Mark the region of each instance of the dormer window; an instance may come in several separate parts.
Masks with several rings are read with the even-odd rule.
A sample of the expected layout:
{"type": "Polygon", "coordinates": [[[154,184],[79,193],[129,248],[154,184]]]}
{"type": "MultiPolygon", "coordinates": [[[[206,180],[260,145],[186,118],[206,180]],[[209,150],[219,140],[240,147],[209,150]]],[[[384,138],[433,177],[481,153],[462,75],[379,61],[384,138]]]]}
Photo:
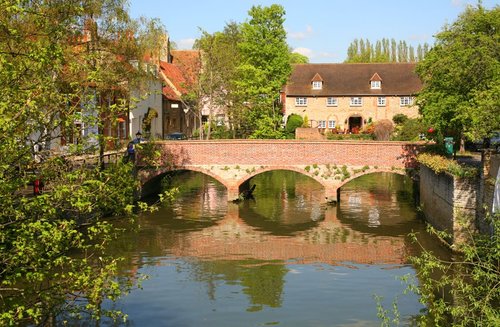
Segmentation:
{"type": "Polygon", "coordinates": [[[314,90],[318,90],[322,89],[322,81],[313,81],[312,84],[312,89],[314,90]]]}
{"type": "Polygon", "coordinates": [[[381,81],[371,81],[371,89],[381,89],[381,81]]]}
{"type": "Polygon", "coordinates": [[[382,80],[378,73],[376,73],[371,77],[370,82],[370,88],[373,89],[381,89],[382,80]]]}
{"type": "Polygon", "coordinates": [[[323,85],[323,80],[321,76],[320,76],[317,72],[311,81],[312,85],[312,89],[315,90],[321,90],[323,85]]]}

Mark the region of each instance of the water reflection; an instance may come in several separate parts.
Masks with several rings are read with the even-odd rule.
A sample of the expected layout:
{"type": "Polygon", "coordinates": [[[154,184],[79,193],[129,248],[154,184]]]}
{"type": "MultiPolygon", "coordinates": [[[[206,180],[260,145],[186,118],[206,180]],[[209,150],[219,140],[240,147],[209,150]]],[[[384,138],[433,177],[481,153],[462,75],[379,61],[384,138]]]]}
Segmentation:
{"type": "MultiPolygon", "coordinates": [[[[147,273],[153,277],[143,284],[144,289],[134,292],[119,303],[135,324],[189,326],[218,326],[225,325],[238,326],[274,324],[290,326],[379,325],[376,306],[372,298],[375,293],[386,298],[388,308],[394,296],[401,294],[404,286],[394,277],[413,272],[407,261],[408,254],[416,250],[406,236],[410,231],[424,231],[424,225],[417,218],[411,195],[411,184],[401,176],[386,174],[370,176],[349,183],[342,189],[340,203],[336,208],[319,204],[322,194],[321,186],[312,179],[290,172],[273,172],[255,176],[250,183],[256,184],[255,199],[238,204],[228,203],[224,187],[208,177],[193,173],[186,173],[175,177],[171,182],[181,189],[176,203],[157,212],[140,217],[138,232],[128,234],[114,249],[121,255],[126,252],[127,263],[123,268],[123,274],[147,273]]],[[[422,309],[415,296],[409,296],[400,303],[401,314],[408,320],[422,309]]],[[[434,241],[422,234],[429,245],[434,241]]]]}

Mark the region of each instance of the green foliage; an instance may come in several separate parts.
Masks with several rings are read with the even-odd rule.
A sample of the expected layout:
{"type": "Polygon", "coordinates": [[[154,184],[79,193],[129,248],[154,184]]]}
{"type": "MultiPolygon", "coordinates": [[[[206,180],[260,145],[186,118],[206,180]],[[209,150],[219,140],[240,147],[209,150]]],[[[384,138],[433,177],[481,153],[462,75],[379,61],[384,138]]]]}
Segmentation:
{"type": "Polygon", "coordinates": [[[131,164],[107,164],[104,170],[103,152],[107,140],[103,136],[103,119],[110,120],[128,109],[128,104],[124,97],[136,86],[139,90],[149,76],[140,69],[134,71],[126,62],[142,58],[146,50],[150,53],[158,50],[151,47],[150,28],[156,28],[155,32],[161,32],[161,28],[153,21],[131,21],[122,0],[51,1],[7,1],[0,2],[0,102],[0,133],[6,136],[0,145],[0,325],[49,325],[62,314],[87,314],[96,319],[106,314],[116,317],[117,311],[106,312],[100,307],[104,298],[115,299],[132,285],[127,281],[117,281],[115,277],[118,259],[107,256],[103,250],[120,231],[111,222],[112,217],[130,215],[134,209],[133,202],[136,185],[131,164]],[[64,158],[50,152],[50,147],[62,137],[78,139],[77,151],[84,153],[99,147],[102,155],[93,162],[83,164],[70,151],[64,158]],[[29,183],[36,179],[42,180],[44,185],[41,195],[35,197],[29,183]],[[88,128],[87,133],[83,133],[75,122],[79,122],[88,128]],[[34,145],[43,150],[35,158],[34,145]]]}
{"type": "Polygon", "coordinates": [[[478,176],[478,169],[473,167],[462,165],[454,160],[448,159],[442,156],[428,153],[423,153],[417,156],[418,162],[424,165],[432,170],[437,173],[448,173],[454,176],[465,178],[472,178],[478,176]]]}
{"type": "Polygon", "coordinates": [[[326,135],[328,140],[373,140],[373,135],[371,134],[339,134],[327,133],[326,135]]]}
{"type": "MultiPolygon", "coordinates": [[[[427,306],[428,315],[421,317],[420,324],[424,326],[498,326],[500,321],[500,218],[498,213],[490,219],[492,234],[480,234],[469,229],[469,237],[471,241],[464,244],[459,248],[460,252],[453,261],[445,261],[438,258],[432,253],[424,250],[420,256],[411,258],[417,269],[417,276],[420,282],[418,292],[421,297],[421,302],[427,306]]],[[[430,232],[435,232],[432,228],[430,232]]]]}
{"type": "Polygon", "coordinates": [[[406,119],[395,127],[395,131],[392,138],[393,140],[404,141],[418,141],[421,134],[425,135],[429,139],[433,137],[433,135],[429,135],[428,130],[430,125],[419,118],[414,118],[410,119],[406,119]]]}
{"type": "Polygon", "coordinates": [[[408,116],[404,114],[397,114],[393,116],[393,122],[397,125],[403,124],[408,120],[408,116]]]}
{"type": "Polygon", "coordinates": [[[441,32],[436,35],[436,44],[427,55],[425,60],[418,64],[417,72],[425,85],[417,97],[417,103],[425,120],[431,124],[436,129],[446,135],[454,135],[457,139],[462,135],[471,140],[481,139],[500,126],[500,67],[499,59],[500,51],[498,45],[500,41],[500,7],[496,6],[490,10],[484,9],[480,4],[475,7],[469,6],[453,24],[445,26],[441,32]]]}
{"type": "Polygon", "coordinates": [[[192,98],[190,102],[192,103],[196,113],[201,117],[201,110],[203,107],[208,108],[210,125],[208,124],[206,129],[202,130],[208,139],[213,138],[224,138],[228,133],[218,128],[212,136],[212,130],[214,127],[214,113],[217,108],[226,108],[226,112],[230,126],[236,127],[240,125],[243,118],[240,107],[233,104],[241,102],[235,89],[235,82],[237,79],[237,68],[241,61],[241,57],[238,45],[241,41],[241,37],[240,26],[233,22],[227,24],[222,32],[217,32],[210,34],[204,30],[201,38],[196,41],[195,48],[202,51],[203,68],[201,71],[198,83],[192,86],[191,94],[192,98]]]}
{"type": "Polygon", "coordinates": [[[411,62],[422,61],[429,49],[429,46],[426,42],[423,46],[419,44],[416,53],[414,47],[410,45],[407,45],[406,41],[400,41],[398,42],[394,39],[383,38],[382,40],[377,40],[376,43],[372,43],[367,39],[356,39],[348,46],[346,63],[358,63],[381,62],[411,62]]]}
{"type": "Polygon", "coordinates": [[[278,131],[281,118],[276,102],[280,89],[285,83],[291,71],[290,56],[286,39],[286,31],[283,25],[285,20],[285,11],[282,6],[274,4],[268,7],[254,6],[249,10],[250,20],[242,24],[241,29],[242,42],[238,44],[241,56],[241,62],[238,67],[238,78],[235,82],[237,93],[242,100],[249,104],[249,112],[246,116],[245,128],[252,138],[259,138],[282,137],[282,133],[278,131]]]}
{"type": "Polygon", "coordinates": [[[301,127],[304,123],[303,119],[300,115],[294,114],[292,114],[288,117],[287,122],[285,127],[285,131],[287,134],[287,138],[291,138],[291,139],[295,138],[295,132],[296,128],[301,127]]]}
{"type": "Polygon", "coordinates": [[[296,52],[291,52],[290,55],[290,63],[293,64],[305,64],[309,63],[309,58],[306,56],[296,52]]]}

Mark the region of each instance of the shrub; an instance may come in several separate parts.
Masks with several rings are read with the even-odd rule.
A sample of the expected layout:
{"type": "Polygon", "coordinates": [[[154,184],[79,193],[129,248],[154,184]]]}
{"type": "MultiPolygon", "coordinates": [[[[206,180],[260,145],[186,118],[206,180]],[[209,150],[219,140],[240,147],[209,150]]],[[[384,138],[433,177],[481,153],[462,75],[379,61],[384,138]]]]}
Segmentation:
{"type": "Polygon", "coordinates": [[[396,125],[400,125],[406,122],[409,118],[404,114],[397,114],[393,116],[392,120],[396,125]]]}
{"type": "Polygon", "coordinates": [[[409,141],[418,140],[420,134],[425,135],[429,134],[427,132],[429,128],[428,124],[424,123],[421,119],[408,119],[396,127],[396,131],[393,137],[394,140],[405,141],[409,141]]]}
{"type": "Polygon", "coordinates": [[[295,114],[292,114],[288,117],[285,129],[287,136],[287,138],[294,138],[295,136],[295,129],[302,126],[304,122],[303,118],[299,115],[295,114]]]}
{"type": "Polygon", "coordinates": [[[393,132],[394,128],[393,123],[389,120],[385,119],[379,121],[375,123],[374,131],[375,139],[381,141],[385,141],[389,140],[392,132],[393,132]]]}
{"type": "Polygon", "coordinates": [[[454,176],[461,177],[474,177],[478,175],[478,169],[473,167],[464,166],[453,160],[444,157],[439,155],[435,155],[427,153],[421,153],[417,158],[418,162],[428,167],[437,173],[448,173],[454,176]]]}

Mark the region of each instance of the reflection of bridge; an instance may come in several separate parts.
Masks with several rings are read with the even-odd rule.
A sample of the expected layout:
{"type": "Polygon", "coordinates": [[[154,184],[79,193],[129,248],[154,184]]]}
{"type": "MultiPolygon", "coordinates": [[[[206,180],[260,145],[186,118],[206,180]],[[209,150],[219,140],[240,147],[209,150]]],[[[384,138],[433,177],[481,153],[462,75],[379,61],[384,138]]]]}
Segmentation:
{"type": "Polygon", "coordinates": [[[208,259],[217,258],[223,258],[229,260],[236,260],[255,259],[269,261],[276,260],[285,262],[301,264],[314,263],[335,263],[350,262],[358,264],[402,264],[406,262],[407,250],[404,237],[393,237],[375,238],[368,235],[351,230],[337,220],[335,207],[325,211],[325,219],[317,223],[316,227],[296,233],[295,236],[277,236],[247,225],[239,216],[238,205],[229,203],[227,217],[218,221],[216,225],[186,234],[178,234],[179,238],[169,250],[175,255],[208,259]]]}
{"type": "Polygon", "coordinates": [[[415,167],[415,157],[419,148],[419,143],[397,142],[351,141],[313,141],[291,140],[218,140],[216,141],[175,141],[159,142],[155,144],[162,154],[162,158],[158,168],[141,169],[139,177],[143,185],[160,175],[173,170],[189,170],[201,172],[214,178],[223,184],[228,190],[228,200],[236,199],[251,177],[266,171],[277,170],[289,170],[298,172],[311,177],[324,186],[325,192],[325,200],[334,202],[337,198],[337,190],[347,182],[362,175],[375,172],[391,172],[404,174],[406,169],[415,167]]]}

